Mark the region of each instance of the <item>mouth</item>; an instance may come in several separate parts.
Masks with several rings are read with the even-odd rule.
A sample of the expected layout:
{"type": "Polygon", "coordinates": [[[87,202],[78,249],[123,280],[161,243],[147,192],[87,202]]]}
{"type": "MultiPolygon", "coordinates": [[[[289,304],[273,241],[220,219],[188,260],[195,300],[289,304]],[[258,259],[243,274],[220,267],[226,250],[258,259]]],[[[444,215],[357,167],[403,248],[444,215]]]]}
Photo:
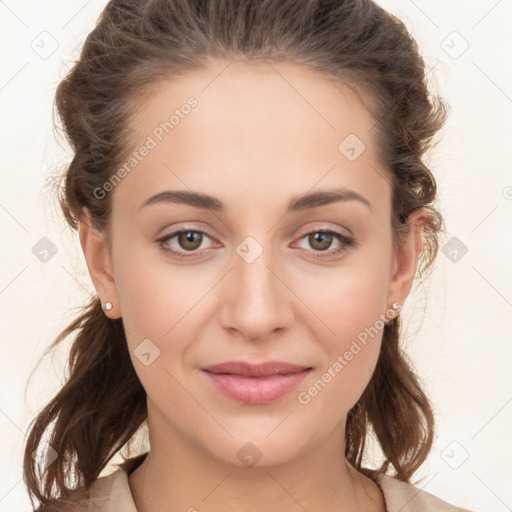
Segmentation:
{"type": "Polygon", "coordinates": [[[203,372],[216,389],[231,399],[254,405],[261,405],[271,403],[288,394],[299,385],[312,369],[312,367],[277,361],[269,361],[258,364],[253,364],[241,361],[234,361],[214,365],[203,368],[203,372]]]}

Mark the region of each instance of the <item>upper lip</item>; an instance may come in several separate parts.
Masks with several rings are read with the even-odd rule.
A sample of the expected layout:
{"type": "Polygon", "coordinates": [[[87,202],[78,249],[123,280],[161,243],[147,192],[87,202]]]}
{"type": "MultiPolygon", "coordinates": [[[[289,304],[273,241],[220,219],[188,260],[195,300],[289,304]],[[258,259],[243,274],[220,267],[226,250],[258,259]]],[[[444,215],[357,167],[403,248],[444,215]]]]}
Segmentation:
{"type": "Polygon", "coordinates": [[[245,377],[264,377],[274,375],[283,375],[293,373],[297,373],[311,368],[311,367],[278,361],[268,361],[257,364],[254,364],[242,361],[232,361],[208,366],[203,368],[203,370],[213,373],[222,374],[230,374],[239,375],[245,377]]]}

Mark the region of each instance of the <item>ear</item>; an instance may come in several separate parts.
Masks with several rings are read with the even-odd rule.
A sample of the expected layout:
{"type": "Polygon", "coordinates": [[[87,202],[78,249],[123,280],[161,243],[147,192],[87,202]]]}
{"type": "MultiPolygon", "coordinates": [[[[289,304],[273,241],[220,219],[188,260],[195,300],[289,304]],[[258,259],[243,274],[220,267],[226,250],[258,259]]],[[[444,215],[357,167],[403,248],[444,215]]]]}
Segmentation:
{"type": "Polygon", "coordinates": [[[408,233],[403,235],[401,243],[394,256],[388,293],[387,305],[397,302],[403,305],[412,287],[416,272],[417,264],[423,248],[423,241],[424,225],[426,218],[426,212],[425,208],[419,208],[410,214],[408,221],[411,224],[408,233]]]}
{"type": "Polygon", "coordinates": [[[103,312],[110,318],[114,319],[121,317],[118,298],[112,268],[112,264],[110,252],[105,235],[98,231],[92,224],[90,214],[87,208],[84,208],[79,220],[79,236],[80,242],[91,278],[102,304],[108,302],[112,303],[112,309],[103,312]]]}

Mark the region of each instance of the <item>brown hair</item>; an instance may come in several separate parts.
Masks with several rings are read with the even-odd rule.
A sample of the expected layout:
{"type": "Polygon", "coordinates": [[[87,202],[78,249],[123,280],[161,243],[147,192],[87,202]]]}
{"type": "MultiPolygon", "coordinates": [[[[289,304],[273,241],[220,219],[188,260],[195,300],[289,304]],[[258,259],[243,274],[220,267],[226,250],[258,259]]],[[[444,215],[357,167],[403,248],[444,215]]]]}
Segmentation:
{"type": "MultiPolygon", "coordinates": [[[[429,93],[424,63],[416,43],[400,20],[369,0],[111,0],[83,45],[80,57],[56,91],[56,108],[74,155],[62,176],[63,185],[58,192],[59,204],[69,225],[75,230],[84,207],[90,211],[93,225],[108,235],[111,203],[108,196],[99,199],[94,192],[124,163],[130,147],[130,122],[154,83],[206,66],[215,59],[228,60],[242,58],[249,62],[284,62],[306,67],[354,89],[373,116],[380,160],[391,176],[393,237],[396,248],[409,228],[408,217],[415,210],[425,206],[428,215],[424,228],[424,246],[418,270],[421,278],[431,268],[437,253],[444,220],[434,205],[437,183],[422,159],[426,150],[434,145],[433,137],[444,124],[449,109],[442,99],[429,93]]],[[[112,457],[125,448],[147,418],[146,395],[129,357],[122,319],[110,320],[103,312],[96,296],[51,344],[52,349],[69,336],[74,335],[69,357],[69,375],[62,388],[31,423],[24,456],[24,478],[32,503],[35,497],[48,511],[60,498],[72,502],[77,483],[88,489],[112,457]],[[54,423],[48,441],[59,457],[42,472],[31,454],[41,445],[43,434],[54,423]]],[[[434,434],[434,420],[431,406],[399,344],[400,318],[385,325],[382,347],[375,372],[357,404],[348,414],[346,432],[346,458],[360,471],[372,477],[393,467],[399,480],[408,481],[430,452],[434,434]],[[374,471],[362,466],[365,443],[372,429],[381,448],[384,462],[374,471]]]]}

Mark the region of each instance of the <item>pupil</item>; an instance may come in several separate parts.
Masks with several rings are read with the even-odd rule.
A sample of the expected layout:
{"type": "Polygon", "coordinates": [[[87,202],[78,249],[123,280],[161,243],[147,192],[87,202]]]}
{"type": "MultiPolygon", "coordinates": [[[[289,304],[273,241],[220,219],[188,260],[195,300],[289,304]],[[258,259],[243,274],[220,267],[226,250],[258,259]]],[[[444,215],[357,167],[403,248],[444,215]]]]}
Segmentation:
{"type": "Polygon", "coordinates": [[[180,234],[180,244],[182,248],[189,250],[195,250],[197,245],[197,236],[201,236],[200,234],[192,231],[188,231],[190,232],[184,232],[180,234]]]}
{"type": "Polygon", "coordinates": [[[327,233],[323,233],[319,232],[313,235],[315,242],[315,243],[319,243],[321,244],[321,248],[324,249],[328,248],[330,244],[330,237],[332,236],[327,233]]]}

